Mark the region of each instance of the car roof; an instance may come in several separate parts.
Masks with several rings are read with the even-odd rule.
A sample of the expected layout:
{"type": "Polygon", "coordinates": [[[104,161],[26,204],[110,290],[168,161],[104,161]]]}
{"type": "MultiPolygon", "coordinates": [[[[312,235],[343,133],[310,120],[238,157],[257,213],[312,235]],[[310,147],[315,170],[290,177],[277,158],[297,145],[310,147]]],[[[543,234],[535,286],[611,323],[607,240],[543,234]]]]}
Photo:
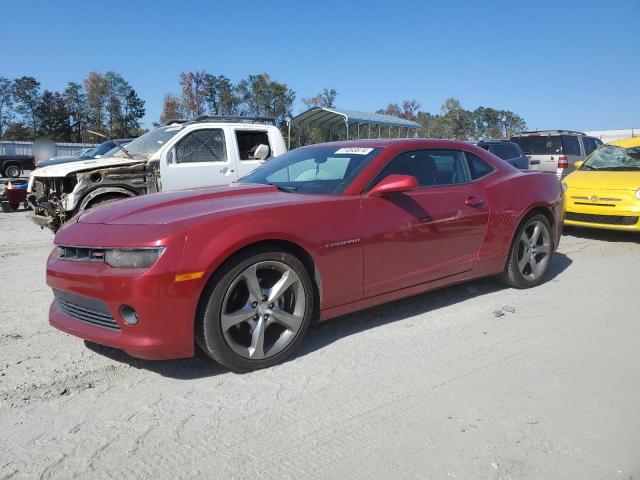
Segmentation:
{"type": "Polygon", "coordinates": [[[630,138],[624,139],[608,142],[607,144],[621,147],[626,148],[640,147],[640,137],[634,137],[630,138]]]}
{"type": "Polygon", "coordinates": [[[427,147],[431,145],[441,147],[444,145],[454,148],[462,148],[471,144],[463,141],[444,139],[422,138],[391,138],[389,139],[366,139],[343,141],[330,142],[308,145],[300,148],[306,148],[322,146],[351,147],[363,147],[382,148],[404,144],[421,147],[420,146],[427,147]]]}

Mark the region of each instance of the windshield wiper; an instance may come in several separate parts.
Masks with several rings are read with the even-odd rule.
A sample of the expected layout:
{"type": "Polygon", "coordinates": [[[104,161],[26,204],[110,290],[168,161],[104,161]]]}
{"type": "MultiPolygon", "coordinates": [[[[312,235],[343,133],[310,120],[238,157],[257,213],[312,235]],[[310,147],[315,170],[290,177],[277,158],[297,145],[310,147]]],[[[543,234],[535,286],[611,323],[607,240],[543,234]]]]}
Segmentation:
{"type": "Polygon", "coordinates": [[[640,166],[617,166],[615,167],[603,167],[598,169],[598,170],[611,171],[640,171],[640,166]]]}
{"type": "Polygon", "coordinates": [[[294,186],[286,186],[273,183],[266,183],[269,185],[276,186],[278,190],[289,193],[295,192],[299,189],[298,188],[294,186]]]}

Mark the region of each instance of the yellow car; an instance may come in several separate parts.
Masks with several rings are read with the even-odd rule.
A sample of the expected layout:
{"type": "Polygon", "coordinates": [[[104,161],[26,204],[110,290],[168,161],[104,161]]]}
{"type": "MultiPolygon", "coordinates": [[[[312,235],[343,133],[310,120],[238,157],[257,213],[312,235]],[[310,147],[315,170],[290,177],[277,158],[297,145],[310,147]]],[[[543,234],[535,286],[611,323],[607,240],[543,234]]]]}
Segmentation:
{"type": "Polygon", "coordinates": [[[607,143],[596,150],[583,162],[575,162],[576,170],[565,178],[562,184],[566,199],[565,225],[619,230],[640,231],[639,219],[640,215],[640,137],[607,143]]]}

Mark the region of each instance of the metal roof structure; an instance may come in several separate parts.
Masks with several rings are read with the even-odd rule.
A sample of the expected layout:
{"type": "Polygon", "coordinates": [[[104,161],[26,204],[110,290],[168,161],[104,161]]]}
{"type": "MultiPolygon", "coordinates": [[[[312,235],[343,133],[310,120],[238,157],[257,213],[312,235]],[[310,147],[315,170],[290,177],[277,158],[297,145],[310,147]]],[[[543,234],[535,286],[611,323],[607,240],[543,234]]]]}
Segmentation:
{"type": "MultiPolygon", "coordinates": [[[[381,138],[383,126],[387,131],[390,138],[392,129],[397,129],[397,137],[416,137],[420,124],[416,122],[386,114],[370,113],[336,108],[314,107],[290,119],[288,123],[289,132],[291,128],[308,129],[315,128],[328,131],[330,139],[333,131],[338,131],[344,127],[347,138],[361,138],[361,127],[366,127],[366,138],[371,138],[371,127],[374,126],[374,138],[381,138]]],[[[291,142],[289,133],[289,146],[291,142]]]]}

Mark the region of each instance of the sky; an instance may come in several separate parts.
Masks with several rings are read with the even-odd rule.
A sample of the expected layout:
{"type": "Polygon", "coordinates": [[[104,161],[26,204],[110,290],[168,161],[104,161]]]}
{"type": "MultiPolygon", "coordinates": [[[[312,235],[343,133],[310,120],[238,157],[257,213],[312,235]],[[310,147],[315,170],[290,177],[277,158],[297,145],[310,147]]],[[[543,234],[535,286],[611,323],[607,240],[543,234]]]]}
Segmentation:
{"type": "Polygon", "coordinates": [[[640,127],[640,0],[580,1],[347,1],[253,1],[132,0],[126,1],[0,0],[0,76],[11,78],[29,75],[39,80],[43,88],[63,91],[68,81],[81,81],[89,71],[116,71],[128,80],[146,102],[147,114],[143,122],[148,127],[160,117],[163,95],[178,92],[179,72],[201,70],[228,76],[235,83],[248,75],[265,72],[296,91],[295,114],[305,110],[301,98],[313,96],[325,88],[335,88],[339,93],[336,106],[370,112],[405,99],[418,99],[424,111],[438,113],[445,98],[456,97],[469,111],[481,106],[511,110],[524,118],[530,129],[552,129],[598,130],[640,127]]]}

